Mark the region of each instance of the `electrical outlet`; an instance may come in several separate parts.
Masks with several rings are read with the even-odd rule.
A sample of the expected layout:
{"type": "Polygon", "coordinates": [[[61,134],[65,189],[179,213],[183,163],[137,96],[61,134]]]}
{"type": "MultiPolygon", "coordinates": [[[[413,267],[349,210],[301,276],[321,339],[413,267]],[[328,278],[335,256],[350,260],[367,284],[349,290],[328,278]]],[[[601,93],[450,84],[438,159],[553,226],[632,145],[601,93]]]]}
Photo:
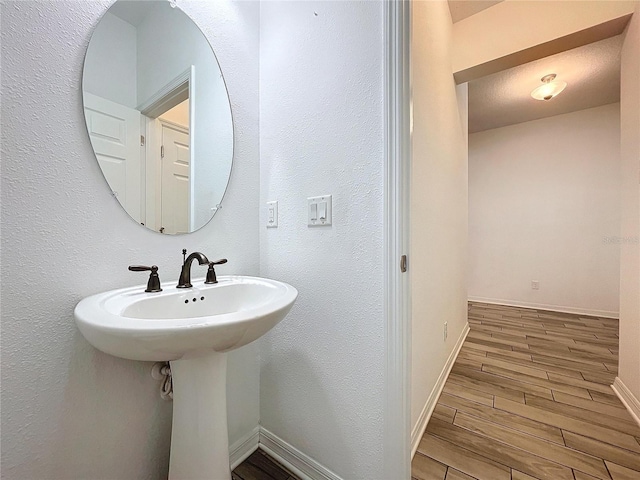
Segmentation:
{"type": "Polygon", "coordinates": [[[531,283],[531,288],[534,290],[539,290],[539,281],[537,280],[532,280],[531,283]]]}
{"type": "Polygon", "coordinates": [[[448,340],[447,339],[448,333],[448,322],[444,322],[444,341],[448,340]]]}

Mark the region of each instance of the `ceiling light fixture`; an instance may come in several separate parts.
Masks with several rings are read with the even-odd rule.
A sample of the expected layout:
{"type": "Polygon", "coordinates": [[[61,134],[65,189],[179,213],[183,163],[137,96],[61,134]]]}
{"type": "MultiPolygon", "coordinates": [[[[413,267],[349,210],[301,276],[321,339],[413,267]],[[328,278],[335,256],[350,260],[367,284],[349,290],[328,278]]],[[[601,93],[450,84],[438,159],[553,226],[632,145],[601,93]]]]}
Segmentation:
{"type": "Polygon", "coordinates": [[[563,91],[567,85],[567,83],[562,81],[554,81],[556,77],[556,73],[554,73],[543,76],[541,80],[543,84],[532,91],[531,95],[534,99],[547,101],[551,99],[563,91]]]}

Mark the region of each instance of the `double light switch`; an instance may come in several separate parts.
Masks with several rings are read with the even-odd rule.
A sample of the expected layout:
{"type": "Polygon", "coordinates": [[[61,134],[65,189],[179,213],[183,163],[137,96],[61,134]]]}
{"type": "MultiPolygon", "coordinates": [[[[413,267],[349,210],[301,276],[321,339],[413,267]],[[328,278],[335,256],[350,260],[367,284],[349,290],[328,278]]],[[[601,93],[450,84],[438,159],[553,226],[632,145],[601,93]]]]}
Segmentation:
{"type": "Polygon", "coordinates": [[[332,219],[332,195],[323,195],[325,196],[313,197],[308,198],[308,226],[314,226],[331,225],[332,219]]]}

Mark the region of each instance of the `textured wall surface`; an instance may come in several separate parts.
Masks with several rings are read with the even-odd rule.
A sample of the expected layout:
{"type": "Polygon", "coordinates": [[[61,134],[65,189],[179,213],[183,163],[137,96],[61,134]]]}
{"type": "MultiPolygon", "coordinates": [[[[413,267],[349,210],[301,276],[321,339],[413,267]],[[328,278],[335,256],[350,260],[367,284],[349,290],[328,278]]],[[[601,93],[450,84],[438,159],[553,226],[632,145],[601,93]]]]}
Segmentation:
{"type": "Polygon", "coordinates": [[[607,105],[469,135],[469,225],[470,251],[469,296],[473,299],[482,299],[504,303],[618,316],[620,267],[619,263],[620,195],[620,104],[607,105]],[[531,280],[539,281],[539,291],[531,288],[531,280]]]}
{"type": "Polygon", "coordinates": [[[413,147],[411,193],[411,241],[410,264],[412,296],[412,344],[411,423],[414,428],[459,337],[467,322],[467,142],[467,90],[465,84],[456,89],[451,70],[451,19],[446,1],[415,2],[413,10],[412,70],[413,80],[413,147]],[[448,339],[443,341],[444,321],[448,322],[448,339]]]}
{"type": "MultiPolygon", "coordinates": [[[[2,478],[7,479],[155,479],[167,477],[171,405],[159,399],[159,385],[149,376],[151,364],[117,359],[97,351],[85,341],[74,325],[73,308],[81,298],[100,291],[146,282],[145,276],[126,271],[131,263],[156,263],[166,287],[178,278],[182,247],[230,260],[218,273],[258,274],[259,266],[258,204],[259,200],[258,73],[258,3],[180,1],[180,5],[196,22],[213,44],[228,82],[236,126],[236,157],[224,207],[209,225],[186,237],[166,237],[137,226],[111,196],[95,159],[84,125],[80,86],[84,54],[93,28],[111,1],[2,2],[2,267],[1,271],[2,333],[2,478]]],[[[230,439],[232,443],[257,425],[259,394],[257,348],[254,344],[231,355],[228,380],[230,439]]]]}
{"type": "Polygon", "coordinates": [[[636,2],[636,10],[627,30],[623,46],[621,76],[621,165],[622,175],[621,230],[620,237],[625,240],[621,243],[620,259],[620,354],[619,377],[640,402],[640,247],[640,171],[640,2],[636,2]]]}
{"type": "Polygon", "coordinates": [[[266,230],[265,208],[261,217],[261,275],[292,283],[299,291],[299,297],[288,317],[263,339],[261,346],[261,425],[345,479],[379,479],[382,473],[384,339],[382,246],[383,234],[383,6],[381,2],[270,1],[261,3],[260,135],[261,141],[261,201],[279,200],[279,228],[266,230]],[[307,197],[333,194],[333,225],[329,227],[307,227],[307,197]]]}

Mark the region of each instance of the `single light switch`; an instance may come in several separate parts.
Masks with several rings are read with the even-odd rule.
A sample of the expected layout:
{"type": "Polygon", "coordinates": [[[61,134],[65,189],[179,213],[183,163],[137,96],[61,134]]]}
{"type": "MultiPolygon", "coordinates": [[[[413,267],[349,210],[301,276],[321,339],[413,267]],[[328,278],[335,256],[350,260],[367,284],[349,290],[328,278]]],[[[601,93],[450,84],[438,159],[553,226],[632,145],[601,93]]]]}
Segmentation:
{"type": "Polygon", "coordinates": [[[267,210],[268,208],[267,217],[267,228],[274,228],[278,227],[278,201],[267,202],[267,210]]]}
{"type": "Polygon", "coordinates": [[[308,226],[320,226],[331,225],[332,221],[332,195],[325,195],[318,197],[310,197],[307,199],[308,205],[308,226]]]}

